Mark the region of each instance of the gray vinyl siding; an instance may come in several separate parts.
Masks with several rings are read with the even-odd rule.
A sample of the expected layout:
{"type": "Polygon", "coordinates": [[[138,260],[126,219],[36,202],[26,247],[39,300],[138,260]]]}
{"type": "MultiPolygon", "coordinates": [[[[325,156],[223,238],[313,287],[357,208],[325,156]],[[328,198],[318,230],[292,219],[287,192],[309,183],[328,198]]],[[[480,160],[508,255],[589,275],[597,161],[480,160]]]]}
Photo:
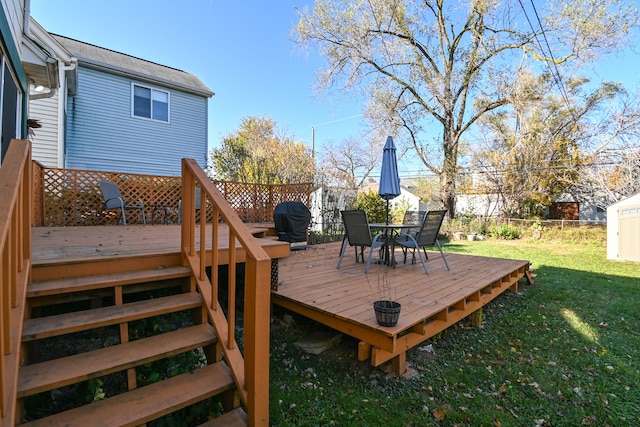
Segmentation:
{"type": "Polygon", "coordinates": [[[56,168],[63,166],[59,162],[62,153],[58,153],[58,114],[57,109],[59,94],[59,90],[56,90],[56,94],[49,98],[29,100],[29,118],[37,120],[42,127],[34,130],[35,136],[30,138],[32,142],[32,158],[47,167],[56,168]]]}
{"type": "Polygon", "coordinates": [[[207,98],[91,69],[80,66],[78,73],[78,86],[77,95],[68,99],[66,135],[66,167],[73,169],[102,170],[157,175],[181,175],[181,158],[194,158],[201,166],[206,167],[207,133],[207,98]],[[131,114],[131,82],[170,92],[170,122],[166,123],[135,118],[131,114]]]}

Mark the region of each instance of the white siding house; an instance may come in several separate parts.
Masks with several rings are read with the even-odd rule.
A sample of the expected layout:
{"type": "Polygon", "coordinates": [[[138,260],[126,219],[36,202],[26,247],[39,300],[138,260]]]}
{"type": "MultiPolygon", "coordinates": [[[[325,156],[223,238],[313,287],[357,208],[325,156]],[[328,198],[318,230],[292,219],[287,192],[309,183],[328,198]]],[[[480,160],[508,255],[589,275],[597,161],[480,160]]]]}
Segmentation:
{"type": "MultiPolygon", "coordinates": [[[[400,189],[401,191],[400,195],[394,199],[390,200],[390,210],[398,206],[406,207],[408,211],[409,210],[420,210],[420,197],[414,194],[405,186],[401,185],[400,189]]],[[[358,189],[358,193],[366,193],[370,191],[377,193],[379,188],[379,182],[369,182],[364,184],[358,189]]]]}
{"type": "Polygon", "coordinates": [[[640,193],[611,205],[607,209],[607,258],[615,260],[623,260],[640,262],[640,193]]]}
{"type": "Polygon", "coordinates": [[[75,93],[76,73],[76,62],[70,53],[54,40],[52,36],[31,17],[29,29],[30,40],[34,50],[38,49],[42,52],[46,52],[45,61],[49,64],[47,74],[50,83],[46,86],[31,84],[29,98],[29,119],[35,120],[42,126],[36,129],[30,138],[32,142],[32,158],[47,167],[64,167],[64,121],[67,96],[75,93]]]}
{"type": "Polygon", "coordinates": [[[484,194],[462,194],[457,196],[455,208],[456,208],[456,215],[472,215],[486,217],[491,217],[503,215],[504,210],[503,201],[499,194],[491,193],[484,194]]]}

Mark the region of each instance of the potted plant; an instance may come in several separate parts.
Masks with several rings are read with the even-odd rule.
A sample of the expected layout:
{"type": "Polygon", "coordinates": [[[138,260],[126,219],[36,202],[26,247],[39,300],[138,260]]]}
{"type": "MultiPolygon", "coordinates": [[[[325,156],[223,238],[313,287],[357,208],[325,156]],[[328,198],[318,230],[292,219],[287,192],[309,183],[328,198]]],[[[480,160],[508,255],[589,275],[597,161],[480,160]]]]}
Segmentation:
{"type": "Polygon", "coordinates": [[[378,281],[378,288],[381,294],[381,299],[374,301],[373,306],[377,323],[381,326],[389,327],[396,326],[399,319],[401,308],[401,304],[391,298],[392,291],[386,270],[381,276],[379,273],[377,277],[378,281]]]}

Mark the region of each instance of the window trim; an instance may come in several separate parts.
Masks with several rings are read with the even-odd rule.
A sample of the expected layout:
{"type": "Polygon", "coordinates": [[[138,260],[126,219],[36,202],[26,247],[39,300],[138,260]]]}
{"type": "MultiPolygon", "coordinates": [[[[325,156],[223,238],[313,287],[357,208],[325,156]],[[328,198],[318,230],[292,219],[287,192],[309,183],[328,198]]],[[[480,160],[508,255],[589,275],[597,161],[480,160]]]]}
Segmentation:
{"type": "Polygon", "coordinates": [[[131,82],[131,117],[137,119],[151,121],[159,123],[171,124],[171,94],[169,90],[160,89],[150,86],[134,82],[131,82]],[[135,88],[138,87],[150,90],[151,94],[150,101],[150,117],[139,116],[135,114],[135,88]],[[166,94],[167,100],[167,120],[164,120],[153,118],[153,96],[154,92],[166,94]]]}

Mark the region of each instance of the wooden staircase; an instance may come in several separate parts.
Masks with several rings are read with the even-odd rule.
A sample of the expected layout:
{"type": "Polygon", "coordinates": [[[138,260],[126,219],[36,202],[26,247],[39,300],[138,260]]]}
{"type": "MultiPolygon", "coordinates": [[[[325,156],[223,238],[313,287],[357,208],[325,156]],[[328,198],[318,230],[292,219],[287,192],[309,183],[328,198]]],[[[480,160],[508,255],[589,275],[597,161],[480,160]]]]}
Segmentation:
{"type": "Polygon", "coordinates": [[[190,269],[179,265],[166,265],[167,260],[159,257],[155,266],[152,258],[119,260],[120,272],[110,265],[111,272],[84,276],[82,272],[105,271],[105,266],[79,263],[54,268],[50,265],[32,266],[34,280],[27,288],[27,313],[33,313],[23,324],[22,339],[24,361],[19,370],[17,391],[18,407],[24,408],[24,426],[139,426],[211,398],[212,412],[222,406],[224,413],[213,419],[199,420],[200,425],[247,426],[247,416],[239,405],[234,378],[220,355],[215,329],[208,322],[201,295],[196,292],[190,269]],[[30,399],[35,402],[46,401],[49,396],[81,389],[83,383],[107,376],[113,388],[113,378],[120,379],[122,393],[111,395],[84,405],[38,419],[30,399]],[[198,352],[206,362],[186,372],[139,387],[140,369],[154,362],[194,351],[198,352]],[[184,323],[159,333],[135,339],[129,324],[153,324],[157,316],[187,319],[184,323]],[[39,348],[48,343],[71,342],[75,353],[48,360],[40,360],[39,348]],[[83,351],[82,340],[105,336],[111,334],[112,345],[103,345],[83,351]],[[68,278],[52,275],[52,271],[63,272],[68,278]],[[144,294],[156,297],[143,299],[144,294]]]}
{"type": "Polygon", "coordinates": [[[158,252],[151,241],[150,250],[127,257],[116,251],[111,258],[103,254],[88,261],[68,259],[63,248],[45,261],[33,259],[31,228],[34,197],[30,141],[13,139],[0,168],[0,283],[0,420],[2,427],[20,425],[75,426],[206,425],[267,427],[269,423],[269,345],[270,285],[276,279],[271,258],[194,159],[183,159],[181,198],[183,210],[178,253],[158,252]],[[244,263],[243,323],[241,329],[236,328],[236,266],[244,263]],[[58,398],[70,389],[89,399],[86,405],[71,408],[62,406],[58,398]],[[198,224],[208,224],[207,218],[216,218],[206,226],[196,227],[196,187],[202,190],[198,224]],[[223,264],[229,268],[225,286],[219,283],[218,270],[223,264]],[[155,321],[166,316],[178,316],[189,321],[155,321]],[[227,304],[218,299],[221,288],[227,290],[227,304]],[[152,364],[168,362],[160,372],[152,364]],[[132,324],[139,322],[152,324],[151,329],[132,324]],[[60,343],[66,343],[67,352],[59,352],[60,343]],[[242,335],[242,347],[236,341],[236,334],[242,335]],[[220,230],[220,223],[224,223],[226,238],[220,230]],[[161,289],[178,291],[158,294],[161,289]],[[212,273],[211,280],[206,273],[209,267],[212,273]]]}

